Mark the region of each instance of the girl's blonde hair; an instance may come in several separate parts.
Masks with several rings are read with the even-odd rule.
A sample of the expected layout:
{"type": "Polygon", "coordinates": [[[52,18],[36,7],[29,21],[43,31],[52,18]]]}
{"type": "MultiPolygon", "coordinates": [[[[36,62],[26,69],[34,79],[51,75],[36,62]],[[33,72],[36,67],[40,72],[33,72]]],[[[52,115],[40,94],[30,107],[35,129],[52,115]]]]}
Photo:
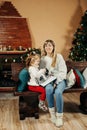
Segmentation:
{"type": "Polygon", "coordinates": [[[33,64],[34,64],[37,59],[40,59],[40,55],[38,54],[33,54],[29,55],[26,59],[26,68],[27,68],[33,64]]]}
{"type": "Polygon", "coordinates": [[[54,67],[55,67],[57,57],[56,59],[57,55],[57,53],[55,51],[55,44],[53,40],[48,39],[48,40],[45,41],[43,45],[43,54],[41,55],[46,56],[47,54],[47,52],[45,50],[45,46],[49,43],[51,43],[53,47],[53,50],[50,56],[52,57],[52,62],[51,66],[54,67]]]}

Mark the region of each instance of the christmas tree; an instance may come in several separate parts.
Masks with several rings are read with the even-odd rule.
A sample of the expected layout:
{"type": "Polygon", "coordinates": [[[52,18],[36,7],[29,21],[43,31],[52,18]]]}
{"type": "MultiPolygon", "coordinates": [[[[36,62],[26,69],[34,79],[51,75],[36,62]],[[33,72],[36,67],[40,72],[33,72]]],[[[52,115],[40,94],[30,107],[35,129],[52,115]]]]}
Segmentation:
{"type": "Polygon", "coordinates": [[[87,10],[86,10],[83,16],[82,16],[80,24],[74,35],[74,37],[72,43],[72,48],[70,49],[69,58],[70,59],[73,61],[87,61],[87,10]]]}

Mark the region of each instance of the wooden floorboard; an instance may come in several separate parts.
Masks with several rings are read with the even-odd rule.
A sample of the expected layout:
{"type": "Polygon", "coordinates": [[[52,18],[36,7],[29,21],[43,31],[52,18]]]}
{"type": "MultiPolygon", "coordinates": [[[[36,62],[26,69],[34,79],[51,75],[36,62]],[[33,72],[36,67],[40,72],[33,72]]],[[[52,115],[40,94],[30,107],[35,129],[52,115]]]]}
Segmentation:
{"type": "Polygon", "coordinates": [[[0,96],[0,130],[86,130],[87,128],[87,115],[81,113],[81,112],[78,107],[80,103],[79,100],[80,93],[64,93],[63,98],[64,96],[64,126],[60,128],[58,128],[53,124],[50,121],[50,116],[48,112],[45,113],[45,112],[40,111],[40,118],[38,119],[36,119],[32,117],[27,118],[24,120],[19,121],[18,107],[19,109],[18,101],[18,97],[9,96],[9,95],[2,97],[4,96],[0,96]]]}

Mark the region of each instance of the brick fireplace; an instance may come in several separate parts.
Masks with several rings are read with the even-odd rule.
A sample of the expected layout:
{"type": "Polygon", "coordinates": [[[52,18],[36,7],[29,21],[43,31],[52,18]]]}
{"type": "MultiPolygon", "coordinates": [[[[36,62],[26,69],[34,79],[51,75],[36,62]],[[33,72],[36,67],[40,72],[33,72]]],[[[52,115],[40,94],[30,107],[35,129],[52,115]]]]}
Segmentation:
{"type": "Polygon", "coordinates": [[[0,91],[3,91],[5,87],[5,91],[6,89],[6,88],[11,86],[11,85],[7,83],[6,85],[6,81],[10,80],[12,78],[11,65],[12,60],[14,61],[12,62],[17,62],[13,60],[16,59],[14,58],[20,57],[26,53],[26,48],[31,48],[32,43],[31,38],[31,37],[28,24],[27,25],[27,20],[26,18],[22,18],[22,17],[15,7],[11,2],[5,1],[0,4],[0,91]],[[11,62],[7,59],[12,59],[11,61],[11,62]],[[3,80],[8,79],[5,81],[3,80]]]}

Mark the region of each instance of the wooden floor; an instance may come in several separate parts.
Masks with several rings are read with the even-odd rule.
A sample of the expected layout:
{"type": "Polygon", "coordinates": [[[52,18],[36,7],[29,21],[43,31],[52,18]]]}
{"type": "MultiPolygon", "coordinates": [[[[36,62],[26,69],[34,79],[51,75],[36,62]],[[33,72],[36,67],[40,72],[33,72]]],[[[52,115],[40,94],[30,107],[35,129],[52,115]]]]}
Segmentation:
{"type": "Polygon", "coordinates": [[[30,117],[32,118],[27,118],[24,120],[19,121],[18,106],[18,97],[13,98],[13,97],[8,96],[4,98],[1,95],[0,100],[0,130],[86,130],[87,128],[87,115],[82,114],[79,109],[78,107],[79,103],[79,97],[80,93],[64,93],[64,126],[60,128],[58,128],[53,124],[49,121],[50,117],[48,112],[41,112],[40,110],[40,117],[41,118],[37,119],[30,117]]]}

